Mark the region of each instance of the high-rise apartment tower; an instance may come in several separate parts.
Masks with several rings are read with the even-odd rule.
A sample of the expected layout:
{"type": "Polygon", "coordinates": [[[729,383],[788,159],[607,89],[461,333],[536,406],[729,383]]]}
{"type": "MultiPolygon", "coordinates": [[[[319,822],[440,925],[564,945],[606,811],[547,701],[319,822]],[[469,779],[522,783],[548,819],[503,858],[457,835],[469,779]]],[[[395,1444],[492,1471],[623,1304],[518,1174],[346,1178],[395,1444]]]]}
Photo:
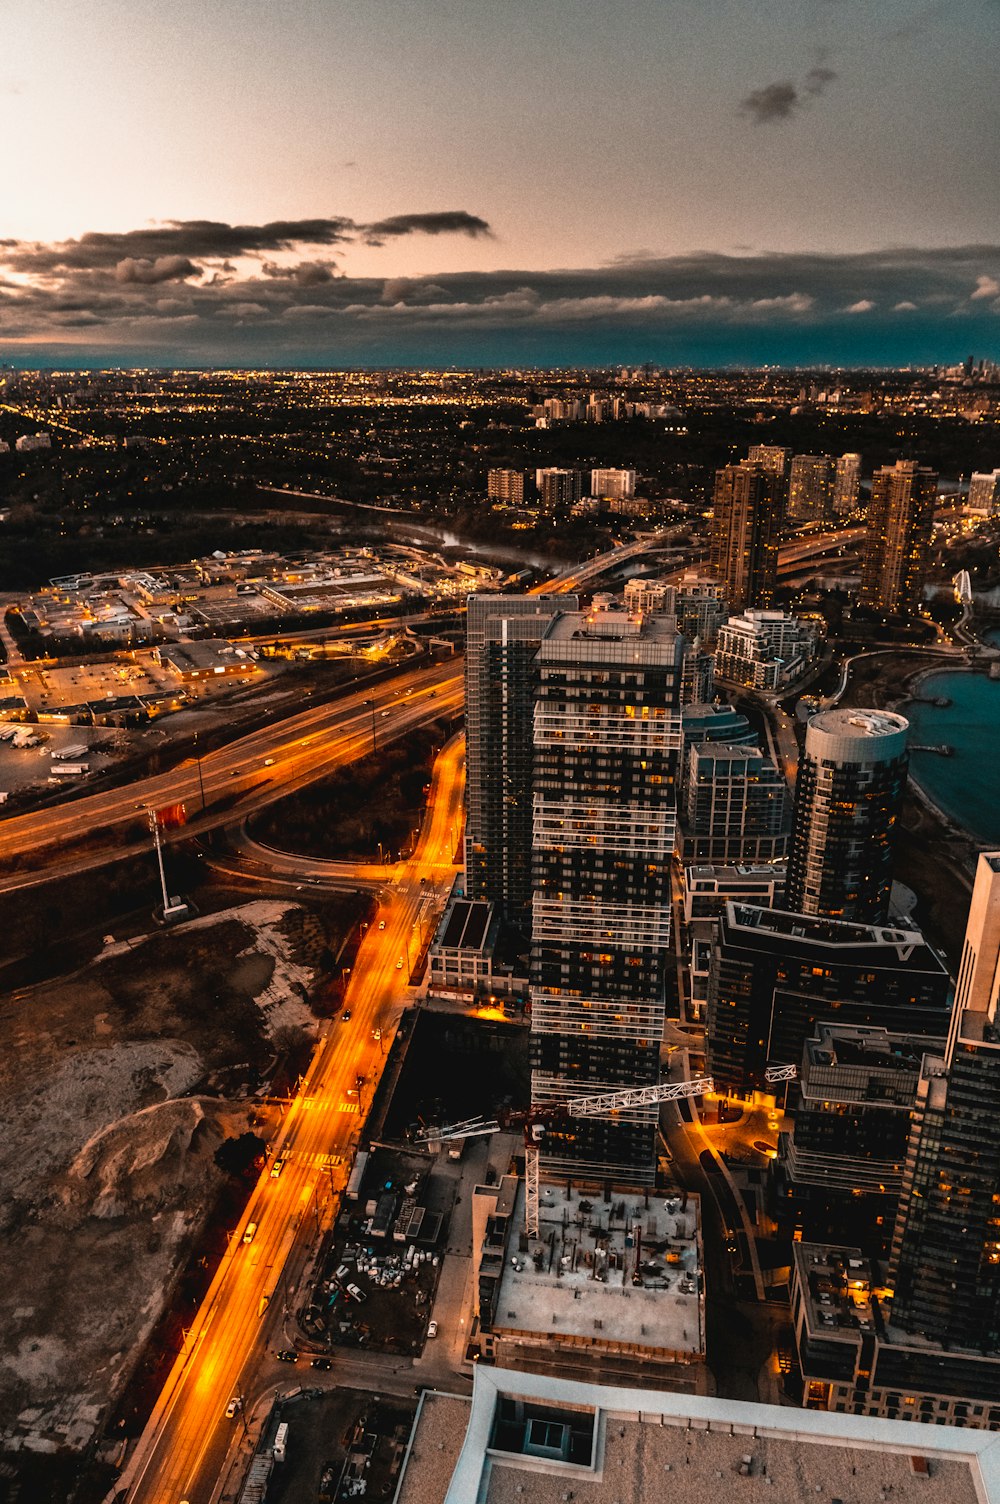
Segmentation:
{"type": "Polygon", "coordinates": [[[807,725],[804,752],[799,762],[785,907],[798,912],[872,924],[886,920],[891,892],[893,847],[906,782],[908,721],[902,716],[884,710],[836,709],[817,713],[807,725]]]}
{"type": "Polygon", "coordinates": [[[913,615],[918,610],[928,563],[937,491],[937,473],[914,462],[901,460],[875,471],[868,514],[868,532],[862,570],[860,603],[874,610],[892,615],[913,615]]]}
{"type": "MultiPolygon", "coordinates": [[[[534,879],[531,964],[532,1101],[550,1103],[583,1094],[656,1083],[665,1010],[665,975],[670,937],[670,864],[675,845],[678,783],[682,761],[681,692],[683,643],[670,618],[629,616],[617,610],[555,616],[539,646],[534,732],[534,879]]],[[[649,1185],[655,1171],[656,1109],[644,1109],[598,1118],[571,1119],[549,1132],[542,1157],[543,1170],[592,1180],[617,1179],[649,1185]]]]}
{"type": "Polygon", "coordinates": [[[542,637],[556,613],[577,607],[576,596],[497,596],[477,594],[468,597],[465,677],[467,760],[466,878],[468,895],[497,902],[507,918],[527,935],[530,924],[535,657],[542,637]]]}
{"type": "Polygon", "coordinates": [[[780,476],[758,464],[743,462],[716,471],[713,517],[710,538],[709,563],[711,572],[724,586],[724,594],[730,610],[737,612],[756,605],[769,606],[773,597],[777,567],[777,552],[784,498],[784,482],[780,476]]]}

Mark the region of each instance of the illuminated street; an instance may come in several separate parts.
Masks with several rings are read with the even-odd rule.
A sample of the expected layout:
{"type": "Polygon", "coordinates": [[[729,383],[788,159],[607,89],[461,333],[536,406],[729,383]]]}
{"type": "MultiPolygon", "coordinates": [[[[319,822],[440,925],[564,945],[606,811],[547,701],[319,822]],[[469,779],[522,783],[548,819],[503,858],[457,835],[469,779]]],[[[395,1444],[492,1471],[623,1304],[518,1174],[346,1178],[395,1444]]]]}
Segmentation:
{"type": "Polygon", "coordinates": [[[436,916],[453,882],[456,832],[460,829],[464,773],[464,743],[460,737],[447,745],[437,759],[427,813],[415,856],[397,869],[380,914],[386,929],[371,925],[360,949],[346,999],[351,1021],[333,1020],[272,1147],[276,1156],[288,1156],[279,1179],[266,1166],[136,1452],[125,1481],[131,1482],[130,1500],[207,1504],[242,1435],[242,1425],[224,1417],[230,1396],[244,1393],[248,1411],[256,1395],[283,1372],[268,1355],[293,1343],[294,1332],[285,1312],[298,1304],[296,1292],[320,1226],[330,1225],[332,1196],[346,1183],[351,1153],[384,1062],[393,1031],[407,999],[407,952],[415,963],[419,935],[428,938],[433,920],[418,921],[422,904],[436,916]],[[258,1224],[251,1244],[241,1241],[248,1223],[258,1224]],[[364,1078],[360,1105],[356,1094],[359,1076],[364,1078]]]}

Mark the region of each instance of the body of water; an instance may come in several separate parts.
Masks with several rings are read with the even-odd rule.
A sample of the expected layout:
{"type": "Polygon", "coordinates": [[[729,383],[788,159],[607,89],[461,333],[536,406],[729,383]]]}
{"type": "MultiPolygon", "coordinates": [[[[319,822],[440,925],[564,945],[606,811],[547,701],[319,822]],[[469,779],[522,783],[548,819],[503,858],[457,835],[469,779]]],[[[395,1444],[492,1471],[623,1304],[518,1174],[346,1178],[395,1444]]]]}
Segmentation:
{"type": "Polygon", "coordinates": [[[923,678],[918,693],[950,699],[949,707],[909,703],[900,707],[911,723],[910,744],[951,744],[955,755],[948,758],[925,752],[911,752],[911,773],[940,808],[978,840],[1000,845],[1000,681],[989,680],[984,674],[943,670],[923,678]]]}

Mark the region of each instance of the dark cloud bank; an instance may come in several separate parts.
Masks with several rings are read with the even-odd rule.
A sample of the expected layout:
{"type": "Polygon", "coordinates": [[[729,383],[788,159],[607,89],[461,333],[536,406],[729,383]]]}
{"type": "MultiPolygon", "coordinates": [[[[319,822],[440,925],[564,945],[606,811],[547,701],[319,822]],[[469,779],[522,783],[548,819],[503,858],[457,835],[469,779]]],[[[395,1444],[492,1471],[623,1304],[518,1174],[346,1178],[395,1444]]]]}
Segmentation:
{"type": "Polygon", "coordinates": [[[693,364],[780,362],[890,365],[910,361],[950,360],[970,350],[995,353],[1000,339],[1000,247],[902,248],[848,255],[707,253],[620,262],[592,269],[474,272],[415,278],[345,276],[335,257],[352,244],[392,245],[413,234],[488,236],[490,225],[465,211],[402,215],[365,225],[334,217],[239,227],[210,221],[175,223],[118,234],[91,234],[59,244],[0,241],[0,359],[22,364],[335,365],[428,363],[497,364],[569,364],[644,359],[693,364]]]}

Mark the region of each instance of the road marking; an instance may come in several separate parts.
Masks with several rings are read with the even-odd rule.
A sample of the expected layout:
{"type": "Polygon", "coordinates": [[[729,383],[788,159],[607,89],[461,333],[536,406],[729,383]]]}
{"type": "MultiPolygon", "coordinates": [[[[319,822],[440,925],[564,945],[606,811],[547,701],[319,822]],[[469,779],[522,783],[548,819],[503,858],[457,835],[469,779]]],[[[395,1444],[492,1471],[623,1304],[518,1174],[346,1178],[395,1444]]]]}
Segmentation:
{"type": "Polygon", "coordinates": [[[359,1110],[358,1102],[342,1102],[337,1110],[342,1113],[357,1114],[359,1110]]]}

